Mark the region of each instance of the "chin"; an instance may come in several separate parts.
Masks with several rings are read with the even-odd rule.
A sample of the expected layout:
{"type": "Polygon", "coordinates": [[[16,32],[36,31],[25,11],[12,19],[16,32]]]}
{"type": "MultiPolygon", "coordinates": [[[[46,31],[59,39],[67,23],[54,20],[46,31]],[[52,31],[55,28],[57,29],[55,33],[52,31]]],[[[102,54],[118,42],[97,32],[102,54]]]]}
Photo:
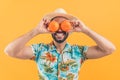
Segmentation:
{"type": "Polygon", "coordinates": [[[55,37],[56,35],[56,33],[55,33],[51,35],[53,36],[52,37],[54,41],[58,43],[62,43],[65,42],[68,36],[68,33],[65,33],[63,39],[59,40],[55,37]]]}

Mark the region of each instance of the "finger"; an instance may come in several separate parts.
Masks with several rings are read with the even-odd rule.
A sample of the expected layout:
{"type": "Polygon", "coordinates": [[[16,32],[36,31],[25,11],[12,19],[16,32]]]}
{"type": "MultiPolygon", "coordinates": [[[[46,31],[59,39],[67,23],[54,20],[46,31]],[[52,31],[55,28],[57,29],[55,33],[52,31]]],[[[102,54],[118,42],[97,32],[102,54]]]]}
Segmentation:
{"type": "Polygon", "coordinates": [[[47,26],[50,22],[50,21],[49,18],[46,22],[47,26]]]}
{"type": "Polygon", "coordinates": [[[77,24],[74,26],[79,27],[80,26],[79,22],[77,20],[75,24],[77,24]]]}
{"type": "Polygon", "coordinates": [[[71,24],[73,24],[73,21],[70,21],[71,24]]]}
{"type": "Polygon", "coordinates": [[[44,21],[46,19],[43,18],[42,20],[44,21]]]}
{"type": "Polygon", "coordinates": [[[54,32],[49,31],[46,33],[52,34],[56,32],[54,32]]]}
{"type": "Polygon", "coordinates": [[[46,18],[43,18],[43,21],[46,22],[46,18]]]}
{"type": "Polygon", "coordinates": [[[70,29],[72,30],[68,30],[67,32],[74,32],[74,29],[70,29]]]}
{"type": "Polygon", "coordinates": [[[79,21],[77,21],[77,26],[80,26],[79,21]]]}
{"type": "Polygon", "coordinates": [[[81,24],[82,23],[78,22],[79,27],[81,28],[81,24]]]}
{"type": "Polygon", "coordinates": [[[45,20],[45,24],[47,24],[51,22],[49,21],[51,20],[47,19],[45,20]]]}
{"type": "Polygon", "coordinates": [[[54,34],[56,32],[51,32],[49,33],[54,34]]]}
{"type": "Polygon", "coordinates": [[[71,26],[73,27],[74,26],[72,21],[70,21],[71,26]]]}
{"type": "Polygon", "coordinates": [[[49,27],[48,26],[48,21],[49,20],[45,19],[44,24],[45,28],[49,27]]]}

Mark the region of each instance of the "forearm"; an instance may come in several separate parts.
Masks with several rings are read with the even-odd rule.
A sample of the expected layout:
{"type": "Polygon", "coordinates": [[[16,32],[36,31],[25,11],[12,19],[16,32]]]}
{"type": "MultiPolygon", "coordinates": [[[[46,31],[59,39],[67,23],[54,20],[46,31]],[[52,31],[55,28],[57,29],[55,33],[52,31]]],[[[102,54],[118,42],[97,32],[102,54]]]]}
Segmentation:
{"type": "Polygon", "coordinates": [[[22,49],[23,48],[25,47],[26,43],[30,40],[35,36],[39,34],[38,33],[37,30],[34,29],[29,32],[19,37],[9,44],[8,45],[5,49],[5,52],[11,54],[19,53],[22,49]]]}
{"type": "Polygon", "coordinates": [[[84,33],[94,40],[96,43],[98,48],[99,48],[103,51],[107,53],[110,53],[114,51],[115,50],[115,46],[108,40],[102,36],[98,34],[92,30],[88,28],[86,28],[83,33],[84,33]]]}

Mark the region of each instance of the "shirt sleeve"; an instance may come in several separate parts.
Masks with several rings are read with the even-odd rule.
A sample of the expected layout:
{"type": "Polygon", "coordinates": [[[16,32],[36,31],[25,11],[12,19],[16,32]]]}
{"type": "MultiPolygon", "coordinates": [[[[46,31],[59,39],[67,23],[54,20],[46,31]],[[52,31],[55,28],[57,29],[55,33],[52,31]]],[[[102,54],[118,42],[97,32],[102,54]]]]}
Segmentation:
{"type": "Polygon", "coordinates": [[[40,52],[42,49],[42,43],[38,43],[40,44],[32,44],[31,46],[34,56],[30,59],[32,60],[36,60],[36,62],[40,54],[40,52]]]}
{"type": "Polygon", "coordinates": [[[80,51],[82,56],[82,60],[84,61],[89,58],[86,57],[86,53],[88,49],[88,46],[78,46],[78,47],[80,51]]]}

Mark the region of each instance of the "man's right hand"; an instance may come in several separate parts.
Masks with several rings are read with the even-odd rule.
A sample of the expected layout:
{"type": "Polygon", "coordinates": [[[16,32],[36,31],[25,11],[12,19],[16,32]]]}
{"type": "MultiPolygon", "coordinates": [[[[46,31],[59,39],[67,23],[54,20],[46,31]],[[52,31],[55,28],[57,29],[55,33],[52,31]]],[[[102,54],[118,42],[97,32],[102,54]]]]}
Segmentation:
{"type": "Polygon", "coordinates": [[[23,59],[29,59],[33,57],[34,56],[31,46],[26,46],[25,44],[34,37],[39,34],[44,33],[51,33],[50,30],[49,32],[47,28],[50,21],[49,19],[42,19],[38,25],[37,26],[37,27],[25,34],[19,37],[7,45],[4,51],[5,51],[5,53],[12,57],[23,59]]]}
{"type": "Polygon", "coordinates": [[[47,28],[50,22],[50,20],[49,19],[45,19],[43,18],[40,22],[35,29],[36,32],[37,30],[38,34],[47,33],[51,33],[47,28]]]}

